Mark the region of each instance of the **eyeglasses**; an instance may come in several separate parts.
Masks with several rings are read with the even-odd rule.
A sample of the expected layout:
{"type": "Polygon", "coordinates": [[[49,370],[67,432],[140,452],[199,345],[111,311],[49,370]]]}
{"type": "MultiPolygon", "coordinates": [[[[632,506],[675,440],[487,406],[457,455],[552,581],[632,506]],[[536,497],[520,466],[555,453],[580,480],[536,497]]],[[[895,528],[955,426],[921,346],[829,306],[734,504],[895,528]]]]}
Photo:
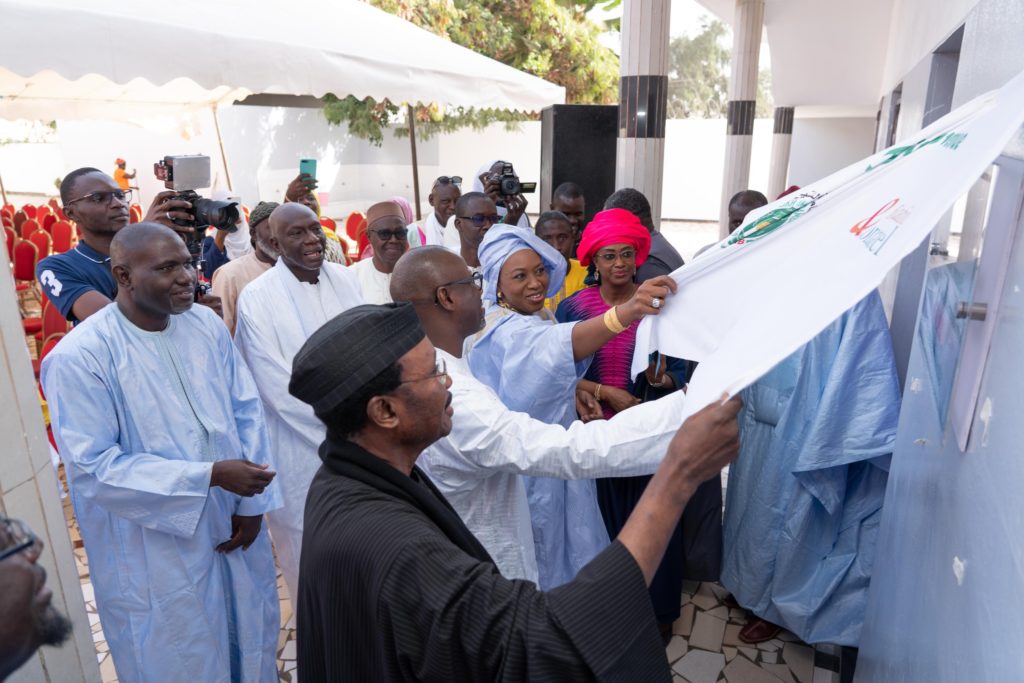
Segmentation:
{"type": "Polygon", "coordinates": [[[461,187],[462,181],[462,177],[458,176],[439,176],[435,182],[435,186],[440,185],[444,186],[449,184],[457,187],[461,187]]]}
{"type": "Polygon", "coordinates": [[[492,225],[499,223],[501,218],[497,213],[488,215],[484,214],[475,214],[471,216],[457,216],[461,219],[470,220],[475,227],[482,227],[486,223],[492,225]]]}
{"type": "Polygon", "coordinates": [[[0,548],[0,561],[4,560],[36,545],[38,540],[28,526],[20,520],[4,518],[0,520],[0,529],[3,529],[6,539],[0,539],[6,547],[0,548]]]}
{"type": "Polygon", "coordinates": [[[64,206],[69,206],[73,203],[88,199],[90,204],[99,205],[109,205],[111,198],[117,199],[120,203],[129,204],[132,198],[132,189],[127,190],[99,191],[90,193],[67,202],[64,206]]]}
{"type": "Polygon", "coordinates": [[[596,258],[600,259],[607,264],[613,263],[620,258],[624,261],[631,261],[635,259],[636,251],[629,249],[618,252],[603,252],[596,254],[596,258]]]}
{"type": "Polygon", "coordinates": [[[471,284],[480,290],[482,290],[483,284],[483,277],[482,273],[476,272],[468,277],[454,281],[449,282],[438,286],[438,290],[442,287],[449,287],[457,285],[464,285],[471,284]]]}
{"type": "Polygon", "coordinates": [[[435,365],[435,371],[432,373],[422,377],[414,378],[400,381],[400,384],[402,384],[432,379],[437,379],[441,385],[446,385],[447,379],[446,361],[442,358],[437,358],[435,365]]]}
{"type": "Polygon", "coordinates": [[[405,228],[401,229],[396,229],[391,231],[387,230],[378,230],[376,229],[368,231],[373,233],[381,240],[386,242],[390,239],[394,239],[398,241],[406,241],[408,238],[408,234],[405,228]]]}

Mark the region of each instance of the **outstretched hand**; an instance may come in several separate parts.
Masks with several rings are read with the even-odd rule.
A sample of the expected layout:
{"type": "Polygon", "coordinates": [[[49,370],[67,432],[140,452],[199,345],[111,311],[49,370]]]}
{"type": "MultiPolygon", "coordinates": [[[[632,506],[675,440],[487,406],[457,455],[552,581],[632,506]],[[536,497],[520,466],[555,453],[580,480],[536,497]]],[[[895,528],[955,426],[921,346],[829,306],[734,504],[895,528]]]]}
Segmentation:
{"type": "Polygon", "coordinates": [[[275,478],[276,473],[268,469],[268,464],[256,464],[243,459],[227,460],[219,461],[213,464],[210,487],[218,486],[237,495],[248,497],[262,493],[265,488],[275,478]]]}
{"type": "Polygon", "coordinates": [[[676,283],[669,275],[655,277],[645,281],[639,286],[631,299],[624,304],[616,307],[616,312],[621,323],[626,326],[646,315],[657,315],[665,305],[667,297],[679,290],[676,283]]]}

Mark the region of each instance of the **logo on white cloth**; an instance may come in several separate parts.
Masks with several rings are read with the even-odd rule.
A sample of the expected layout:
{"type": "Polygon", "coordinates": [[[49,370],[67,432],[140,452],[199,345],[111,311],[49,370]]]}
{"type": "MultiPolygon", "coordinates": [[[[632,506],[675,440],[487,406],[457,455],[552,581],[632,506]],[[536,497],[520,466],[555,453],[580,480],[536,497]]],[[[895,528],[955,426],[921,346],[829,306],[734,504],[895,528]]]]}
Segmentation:
{"type": "Polygon", "coordinates": [[[870,253],[877,255],[886,243],[911,213],[910,209],[905,206],[900,205],[900,198],[894,198],[875,211],[870,217],[858,222],[850,228],[849,232],[857,237],[870,253]]]}

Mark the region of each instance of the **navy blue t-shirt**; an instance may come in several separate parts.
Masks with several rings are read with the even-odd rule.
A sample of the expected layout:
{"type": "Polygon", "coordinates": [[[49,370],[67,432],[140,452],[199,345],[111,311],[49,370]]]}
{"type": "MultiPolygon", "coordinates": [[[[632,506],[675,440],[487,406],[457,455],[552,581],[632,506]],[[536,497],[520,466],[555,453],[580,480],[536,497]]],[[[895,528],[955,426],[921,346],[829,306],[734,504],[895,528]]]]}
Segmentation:
{"type": "Polygon", "coordinates": [[[102,255],[83,242],[79,242],[74,249],[64,253],[52,255],[39,262],[36,269],[37,278],[47,298],[58,308],[65,318],[75,324],[79,322],[72,312],[73,305],[82,294],[95,290],[113,301],[117,292],[117,286],[110,268],[110,257],[102,255]]]}

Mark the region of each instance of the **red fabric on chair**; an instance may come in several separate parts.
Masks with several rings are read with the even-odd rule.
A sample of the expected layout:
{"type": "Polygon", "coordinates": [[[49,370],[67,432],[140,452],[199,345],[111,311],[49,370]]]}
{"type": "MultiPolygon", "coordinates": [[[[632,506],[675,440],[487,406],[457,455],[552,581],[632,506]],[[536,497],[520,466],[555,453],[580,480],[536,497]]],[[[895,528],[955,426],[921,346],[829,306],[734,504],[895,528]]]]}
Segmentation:
{"type": "Polygon", "coordinates": [[[4,226],[4,230],[6,241],[6,252],[9,260],[13,260],[13,248],[17,237],[14,231],[11,227],[4,226]]]}
{"type": "Polygon", "coordinates": [[[28,239],[34,232],[41,230],[39,223],[33,219],[27,219],[22,223],[19,235],[24,239],[28,239]]]}
{"type": "Polygon", "coordinates": [[[42,228],[48,232],[51,232],[53,224],[57,222],[58,218],[55,214],[51,212],[46,215],[42,220],[42,228]]]}
{"type": "Polygon", "coordinates": [[[13,271],[15,280],[21,282],[31,282],[35,280],[35,268],[39,259],[39,252],[37,246],[26,240],[17,240],[13,249],[13,260],[14,266],[13,271]]]}
{"type": "MultiPolygon", "coordinates": [[[[49,336],[43,344],[39,353],[38,359],[32,361],[35,374],[37,381],[39,377],[42,361],[66,334],[62,332],[49,336]]],[[[39,388],[40,396],[44,395],[43,394],[41,385],[39,388]]]]}
{"type": "Polygon", "coordinates": [[[57,221],[51,228],[52,241],[51,248],[53,253],[63,253],[68,251],[72,248],[74,231],[70,224],[65,221],[57,221]]]}
{"type": "Polygon", "coordinates": [[[142,222],[143,215],[141,206],[137,204],[130,205],[130,223],[135,223],[142,222]]]}
{"type": "Polygon", "coordinates": [[[336,232],[337,228],[336,222],[330,217],[321,216],[320,221],[321,225],[330,229],[336,232]]]}
{"type": "Polygon", "coordinates": [[[37,210],[35,206],[31,204],[26,204],[21,207],[21,210],[26,214],[28,218],[35,218],[37,210]]]}
{"type": "Polygon", "coordinates": [[[24,211],[19,210],[13,214],[13,223],[16,233],[20,234],[22,224],[30,218],[27,215],[24,211]]]}
{"type": "Polygon", "coordinates": [[[345,221],[345,232],[353,241],[357,241],[360,229],[361,226],[365,226],[365,216],[358,211],[354,211],[348,215],[345,221]]]}
{"type": "Polygon", "coordinates": [[[50,234],[41,229],[37,229],[26,238],[37,247],[40,259],[47,257],[50,254],[52,243],[50,234]]]}
{"type": "Polygon", "coordinates": [[[36,335],[37,342],[42,342],[46,339],[56,334],[64,334],[70,331],[70,324],[57,307],[52,304],[44,295],[41,315],[42,321],[42,326],[40,331],[36,335]]]}

